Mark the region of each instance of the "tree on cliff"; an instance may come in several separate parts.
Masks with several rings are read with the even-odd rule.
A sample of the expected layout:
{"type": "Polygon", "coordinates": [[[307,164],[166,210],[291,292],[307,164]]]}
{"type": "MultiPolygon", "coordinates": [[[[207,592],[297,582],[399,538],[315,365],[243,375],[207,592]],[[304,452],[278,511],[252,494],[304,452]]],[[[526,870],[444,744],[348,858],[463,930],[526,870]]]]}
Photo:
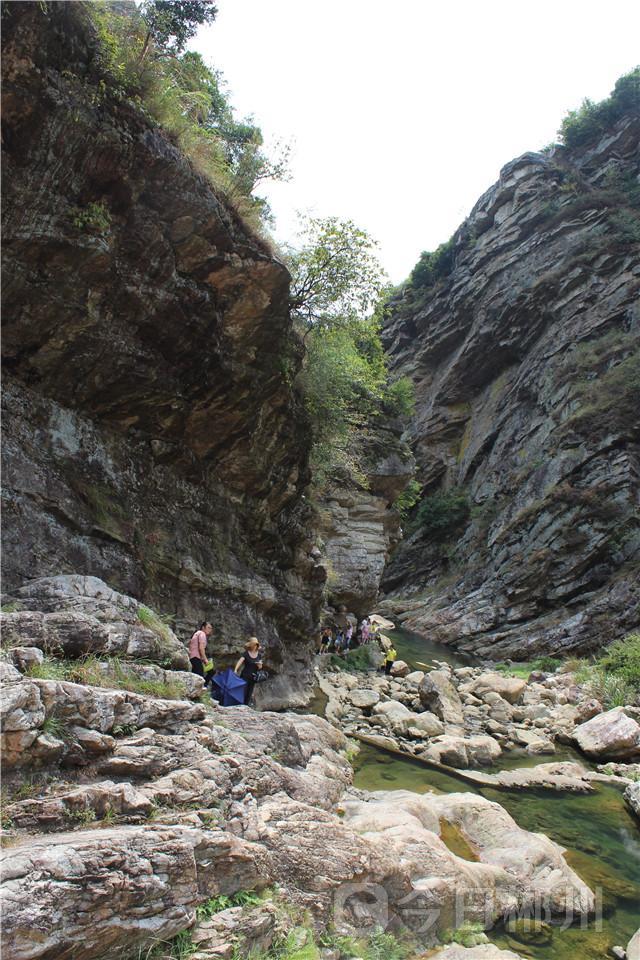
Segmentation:
{"type": "Polygon", "coordinates": [[[304,243],[298,250],[289,250],[287,259],[292,276],[290,303],[294,319],[303,331],[307,351],[300,382],[313,430],[312,466],[315,480],[320,483],[338,471],[346,471],[361,483],[366,482],[359,464],[360,441],[369,421],[382,411],[382,405],[390,407],[398,401],[398,383],[390,386],[380,335],[386,276],[375,254],[376,242],[351,220],[307,218],[302,231],[304,243]]]}
{"type": "Polygon", "coordinates": [[[361,323],[371,313],[385,285],[385,274],[375,254],[376,243],[369,235],[350,220],[342,221],[335,217],[321,218],[309,217],[302,227],[303,244],[300,249],[288,251],[288,263],[292,276],[290,303],[293,315],[308,329],[333,329],[361,323]]]}
{"type": "Polygon", "coordinates": [[[159,52],[175,56],[182,53],[187,43],[196,33],[199,26],[213,22],[217,14],[217,8],[212,0],[145,0],[138,9],[147,26],[147,32],[142,51],[142,60],[148,54],[152,46],[159,52]]]}

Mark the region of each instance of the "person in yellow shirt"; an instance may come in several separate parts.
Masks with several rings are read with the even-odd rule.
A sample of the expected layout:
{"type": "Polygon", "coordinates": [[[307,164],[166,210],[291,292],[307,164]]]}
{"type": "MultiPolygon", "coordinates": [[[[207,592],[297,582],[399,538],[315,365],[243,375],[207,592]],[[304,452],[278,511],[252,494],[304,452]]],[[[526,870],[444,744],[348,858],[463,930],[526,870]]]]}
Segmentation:
{"type": "Polygon", "coordinates": [[[397,657],[397,652],[392,644],[386,652],[385,656],[384,671],[386,675],[389,675],[395,661],[397,657]]]}

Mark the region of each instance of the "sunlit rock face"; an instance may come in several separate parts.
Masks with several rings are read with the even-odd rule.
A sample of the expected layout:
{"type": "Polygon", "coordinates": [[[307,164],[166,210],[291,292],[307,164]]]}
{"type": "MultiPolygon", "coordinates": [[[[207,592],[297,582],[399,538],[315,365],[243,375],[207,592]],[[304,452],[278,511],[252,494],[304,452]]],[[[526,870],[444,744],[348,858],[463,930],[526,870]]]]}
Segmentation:
{"type": "Polygon", "coordinates": [[[394,371],[414,378],[418,401],[410,436],[425,496],[457,488],[468,501],[468,518],[435,536],[411,527],[384,576],[389,611],[404,614],[403,624],[465,651],[490,657],[524,659],[540,653],[593,650],[637,625],[640,605],[638,492],[640,415],[640,212],[637,205],[640,117],[628,115],[599,140],[580,148],[526,154],[508,164],[455,235],[453,271],[428,289],[400,292],[395,299],[383,333],[394,371]]]}
{"type": "Polygon", "coordinates": [[[287,307],[288,271],[160,130],[134,104],[98,86],[95,41],[82,4],[15,4],[3,19],[4,221],[3,353],[5,366],[4,583],[8,591],[30,578],[61,573],[92,574],[173,616],[185,636],[203,616],[214,620],[215,650],[224,657],[254,632],[269,646],[273,663],[303,688],[322,581],[305,538],[305,506],[300,497],[308,479],[309,428],[288,376],[300,361],[287,307]]]}
{"type": "Polygon", "coordinates": [[[400,515],[393,505],[414,473],[415,462],[408,444],[403,439],[404,423],[396,419],[379,416],[359,439],[361,464],[364,472],[360,483],[346,475],[328,485],[319,503],[314,522],[317,543],[322,544],[322,565],[326,568],[329,599],[337,606],[344,604],[359,617],[369,614],[375,607],[384,570],[391,553],[401,537],[400,515]]]}

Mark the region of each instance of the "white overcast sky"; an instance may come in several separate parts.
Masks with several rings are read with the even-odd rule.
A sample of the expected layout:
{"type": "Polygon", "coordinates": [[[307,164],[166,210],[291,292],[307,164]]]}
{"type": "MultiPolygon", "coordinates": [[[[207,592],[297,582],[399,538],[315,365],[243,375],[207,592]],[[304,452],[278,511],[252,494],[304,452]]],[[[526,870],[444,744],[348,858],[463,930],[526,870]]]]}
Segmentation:
{"type": "Polygon", "coordinates": [[[271,185],[265,190],[277,219],[275,234],[280,241],[295,241],[298,210],[353,219],[379,241],[381,259],[394,284],[407,277],[421,251],[445,242],[509,159],[553,141],[562,116],[586,97],[597,100],[608,96],[616,79],[640,62],[640,4],[635,0],[538,0],[535,4],[514,0],[287,0],[218,0],[218,18],[190,44],[225,76],[238,115],[253,114],[266,136],[293,141],[292,182],[271,185]]]}

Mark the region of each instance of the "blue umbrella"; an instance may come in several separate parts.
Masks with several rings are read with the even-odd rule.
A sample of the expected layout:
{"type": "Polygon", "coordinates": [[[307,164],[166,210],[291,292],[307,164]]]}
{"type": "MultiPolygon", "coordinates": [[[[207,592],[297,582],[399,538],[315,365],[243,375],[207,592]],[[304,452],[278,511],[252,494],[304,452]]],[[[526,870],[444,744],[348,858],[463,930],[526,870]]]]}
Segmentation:
{"type": "Polygon", "coordinates": [[[246,682],[235,674],[231,667],[213,676],[211,683],[212,687],[212,696],[220,702],[221,706],[239,705],[244,704],[245,696],[246,682]]]}

